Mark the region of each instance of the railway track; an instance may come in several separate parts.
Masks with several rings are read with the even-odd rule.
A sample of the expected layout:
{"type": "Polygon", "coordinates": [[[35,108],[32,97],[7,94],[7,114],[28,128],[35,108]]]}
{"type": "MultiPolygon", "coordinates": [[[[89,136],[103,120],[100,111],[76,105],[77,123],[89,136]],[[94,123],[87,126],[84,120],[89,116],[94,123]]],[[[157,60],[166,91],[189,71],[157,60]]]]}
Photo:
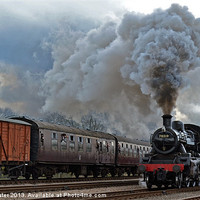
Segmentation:
{"type": "MultiPolygon", "coordinates": [[[[86,194],[81,192],[79,193],[70,193],[66,191],[59,193],[53,194],[55,193],[50,193],[49,197],[45,196],[45,193],[43,198],[42,196],[38,198],[36,199],[38,200],[45,200],[43,199],[51,200],[71,199],[75,200],[77,199],[94,200],[98,199],[99,200],[104,199],[104,200],[108,199],[123,200],[137,199],[149,197],[158,197],[165,196],[179,192],[191,192],[199,190],[199,187],[195,187],[193,188],[174,189],[162,190],[158,190],[150,191],[146,189],[128,190],[127,191],[111,192],[94,194],[86,194]]],[[[186,198],[183,200],[193,200],[200,199],[200,196],[196,196],[198,197],[186,198]]]]}
{"type": "Polygon", "coordinates": [[[91,181],[95,181],[112,180],[121,180],[134,179],[138,180],[138,177],[124,176],[120,177],[106,177],[102,178],[102,177],[95,178],[91,177],[87,178],[78,178],[80,179],[74,178],[62,178],[44,179],[40,179],[36,180],[30,179],[29,180],[23,179],[14,180],[6,179],[0,179],[0,185],[13,185],[18,184],[16,185],[23,184],[30,184],[47,183],[52,183],[69,182],[78,182],[91,181]]]}
{"type": "MultiPolygon", "coordinates": [[[[116,199],[114,200],[123,199],[141,199],[139,198],[166,196],[177,193],[200,191],[200,187],[195,187],[176,189],[169,189],[165,190],[163,187],[161,190],[156,189],[152,189],[152,191],[145,189],[130,189],[126,188],[126,190],[122,191],[123,187],[120,191],[112,192],[108,192],[110,191],[105,192],[101,188],[98,192],[98,194],[94,192],[89,192],[92,187],[95,191],[96,188],[116,187],[138,185],[138,179],[134,179],[126,178],[128,179],[114,180],[113,178],[109,180],[97,180],[89,181],[87,178],[87,181],[76,181],[70,182],[48,183],[40,183],[12,185],[0,185],[0,199],[3,197],[7,199],[33,199],[42,200],[46,199],[50,200],[63,199],[88,199],[92,200],[97,199],[99,200],[104,199],[116,199]]],[[[193,200],[200,199],[200,196],[194,196],[190,198],[186,198],[183,200],[193,200]]]]}
{"type": "Polygon", "coordinates": [[[81,182],[65,183],[53,183],[43,184],[39,184],[13,185],[9,185],[0,186],[0,194],[17,193],[21,194],[19,193],[37,192],[54,191],[58,191],[67,190],[65,191],[74,190],[87,189],[92,188],[103,187],[120,186],[133,185],[137,185],[138,183],[138,179],[130,179],[126,180],[109,180],[105,181],[103,180],[99,181],[95,181],[89,182],[90,181],[85,182],[81,182]]]}
{"type": "Polygon", "coordinates": [[[191,197],[187,198],[182,199],[184,200],[200,200],[200,195],[191,197]]]}
{"type": "MultiPolygon", "coordinates": [[[[106,193],[106,198],[105,196],[101,198],[101,197],[98,198],[99,200],[102,199],[116,199],[114,200],[120,199],[118,200],[124,199],[122,200],[129,199],[137,199],[149,197],[163,196],[167,196],[167,195],[179,193],[184,192],[190,192],[199,191],[200,187],[193,187],[189,188],[174,189],[160,190],[156,189],[152,191],[150,191],[146,189],[135,190],[123,191],[116,192],[106,193]]],[[[200,199],[200,196],[197,197],[187,198],[183,200],[191,200],[200,199]]],[[[92,200],[97,199],[95,198],[90,198],[90,200],[92,200]]]]}
{"type": "MultiPolygon", "coordinates": [[[[137,184],[138,180],[134,179],[132,180],[129,179],[125,180],[109,180],[105,181],[103,180],[99,181],[87,182],[59,183],[41,184],[18,185],[10,186],[0,186],[0,199],[2,198],[1,194],[9,196],[3,196],[9,199],[13,199],[13,197],[20,199],[33,199],[42,200],[46,199],[50,200],[63,199],[88,199],[92,200],[97,199],[99,200],[104,199],[136,199],[151,197],[167,196],[173,194],[178,193],[199,191],[200,187],[196,187],[176,189],[170,189],[164,190],[164,188],[160,190],[154,189],[150,191],[146,189],[133,189],[124,191],[110,192],[103,192],[102,190],[97,194],[93,192],[88,193],[89,190],[85,189],[97,188],[101,188],[115,186],[125,186],[137,184]]],[[[200,199],[200,196],[195,196],[197,197],[186,198],[183,200],[191,200],[200,199]]]]}

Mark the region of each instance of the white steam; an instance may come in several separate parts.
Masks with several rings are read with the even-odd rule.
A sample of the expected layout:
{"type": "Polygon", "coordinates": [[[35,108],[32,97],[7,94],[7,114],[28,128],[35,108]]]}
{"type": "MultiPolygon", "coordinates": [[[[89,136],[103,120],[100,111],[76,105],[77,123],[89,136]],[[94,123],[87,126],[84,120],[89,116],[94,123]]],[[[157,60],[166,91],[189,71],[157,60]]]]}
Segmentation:
{"type": "MultiPolygon", "coordinates": [[[[171,113],[176,104],[180,89],[184,88],[187,84],[187,73],[200,65],[199,54],[200,22],[189,13],[186,7],[181,7],[177,5],[172,5],[168,10],[158,10],[150,15],[137,15],[134,13],[127,13],[120,22],[108,22],[96,29],[91,30],[74,41],[74,34],[67,38],[73,41],[73,51],[61,65],[57,65],[58,61],[56,59],[53,69],[46,73],[44,86],[46,93],[46,101],[43,108],[63,111],[74,114],[81,112],[86,112],[93,109],[110,113],[113,117],[113,122],[120,116],[119,125],[124,132],[136,134],[136,130],[148,133],[148,128],[145,124],[150,123],[157,112],[156,105],[161,108],[164,113],[171,113]]],[[[63,46],[64,51],[68,52],[68,48],[63,46]]],[[[56,52],[54,47],[53,52],[56,52]]]]}

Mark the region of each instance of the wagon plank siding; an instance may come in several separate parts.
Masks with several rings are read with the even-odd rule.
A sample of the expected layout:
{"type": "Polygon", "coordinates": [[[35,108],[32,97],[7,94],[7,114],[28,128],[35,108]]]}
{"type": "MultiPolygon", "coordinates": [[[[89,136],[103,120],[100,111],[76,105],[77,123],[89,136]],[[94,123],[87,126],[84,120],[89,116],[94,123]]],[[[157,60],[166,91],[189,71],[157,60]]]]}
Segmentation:
{"type": "Polygon", "coordinates": [[[0,146],[0,162],[7,161],[17,161],[19,162],[30,161],[30,125],[8,119],[0,119],[0,134],[2,141],[1,139],[0,146]],[[6,158],[7,155],[7,160],[6,158]]]}

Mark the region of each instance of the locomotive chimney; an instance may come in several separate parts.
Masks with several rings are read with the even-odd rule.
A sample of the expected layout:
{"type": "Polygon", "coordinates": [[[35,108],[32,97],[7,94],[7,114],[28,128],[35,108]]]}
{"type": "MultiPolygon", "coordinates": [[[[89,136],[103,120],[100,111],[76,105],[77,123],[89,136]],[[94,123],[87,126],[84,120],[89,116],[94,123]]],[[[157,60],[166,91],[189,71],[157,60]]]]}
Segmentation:
{"type": "Polygon", "coordinates": [[[163,126],[166,128],[171,128],[171,121],[172,115],[168,114],[166,114],[162,116],[163,120],[163,126]]]}

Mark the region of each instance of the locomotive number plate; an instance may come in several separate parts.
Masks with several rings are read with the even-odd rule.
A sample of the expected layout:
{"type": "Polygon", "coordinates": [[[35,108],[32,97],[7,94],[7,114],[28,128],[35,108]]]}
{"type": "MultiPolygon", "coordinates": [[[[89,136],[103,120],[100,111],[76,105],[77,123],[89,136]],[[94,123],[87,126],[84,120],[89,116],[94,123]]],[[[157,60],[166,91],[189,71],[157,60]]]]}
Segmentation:
{"type": "Polygon", "coordinates": [[[159,138],[169,138],[170,137],[169,134],[159,134],[159,138]]]}

